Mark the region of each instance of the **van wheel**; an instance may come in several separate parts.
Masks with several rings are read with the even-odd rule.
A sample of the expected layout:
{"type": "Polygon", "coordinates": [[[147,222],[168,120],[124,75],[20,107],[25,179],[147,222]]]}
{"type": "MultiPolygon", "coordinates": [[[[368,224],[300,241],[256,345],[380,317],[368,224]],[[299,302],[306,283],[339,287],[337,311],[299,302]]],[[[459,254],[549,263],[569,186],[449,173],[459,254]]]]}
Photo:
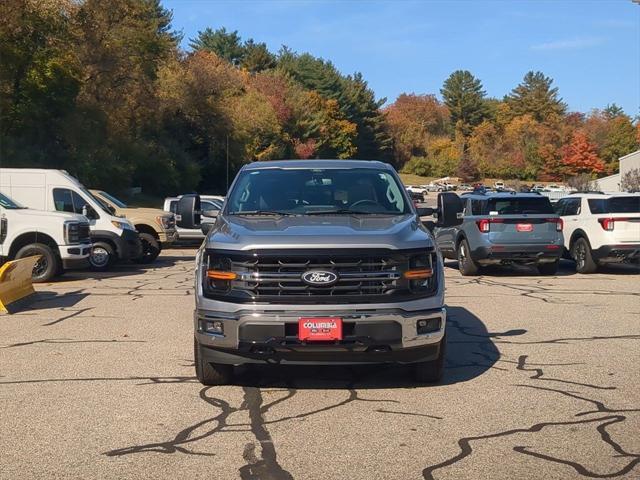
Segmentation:
{"type": "Polygon", "coordinates": [[[116,259],[115,253],[112,246],[110,244],[103,242],[94,242],[89,259],[91,269],[95,271],[106,271],[115,263],[116,259]]]}
{"type": "Polygon", "coordinates": [[[233,372],[233,365],[212,363],[205,361],[201,352],[202,348],[194,337],[194,354],[196,377],[201,384],[209,386],[228,384],[231,380],[233,372]]]}
{"type": "Polygon", "coordinates": [[[458,246],[457,252],[458,266],[460,271],[463,276],[471,276],[476,275],[480,272],[480,268],[478,264],[471,258],[469,245],[466,239],[462,239],[458,246]]]}
{"type": "Polygon", "coordinates": [[[47,282],[56,276],[61,264],[60,260],[53,250],[47,245],[38,243],[34,243],[23,247],[16,254],[15,258],[19,259],[31,256],[40,255],[41,257],[34,266],[32,276],[32,281],[35,283],[47,282]]]}
{"type": "Polygon", "coordinates": [[[572,246],[571,251],[571,255],[576,264],[576,270],[578,273],[585,274],[594,273],[598,267],[592,256],[591,248],[587,240],[581,237],[576,240],[572,246]]]}
{"type": "Polygon", "coordinates": [[[557,273],[559,266],[559,260],[557,260],[551,263],[541,263],[537,265],[537,267],[539,274],[547,276],[553,275],[557,274],[557,273]]]}
{"type": "Polygon", "coordinates": [[[438,357],[434,360],[429,362],[422,362],[414,365],[414,373],[416,381],[420,383],[434,383],[438,382],[442,379],[444,372],[444,366],[446,351],[446,331],[442,341],[441,339],[438,357]]]}
{"type": "Polygon", "coordinates": [[[141,256],[134,260],[137,264],[148,264],[153,262],[159,255],[161,251],[160,245],[157,239],[152,235],[148,233],[141,233],[139,234],[142,245],[142,250],[143,252],[141,256]]]}

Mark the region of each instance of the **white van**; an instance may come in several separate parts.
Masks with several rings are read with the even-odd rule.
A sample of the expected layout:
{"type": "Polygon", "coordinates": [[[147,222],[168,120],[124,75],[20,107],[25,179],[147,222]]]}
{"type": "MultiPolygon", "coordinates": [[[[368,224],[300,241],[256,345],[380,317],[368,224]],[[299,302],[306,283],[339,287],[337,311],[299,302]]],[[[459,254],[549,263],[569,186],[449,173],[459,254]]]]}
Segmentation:
{"type": "Polygon", "coordinates": [[[32,277],[34,282],[46,282],[67,270],[85,268],[89,267],[89,258],[91,250],[90,229],[88,220],[83,216],[71,213],[53,212],[45,212],[24,207],[0,191],[0,263],[39,254],[42,258],[35,264],[32,277]]]}
{"type": "Polygon", "coordinates": [[[92,268],[96,270],[105,270],[118,260],[128,260],[140,257],[142,253],[142,248],[139,235],[129,220],[115,216],[110,212],[75,178],[63,170],[44,169],[0,168],[0,190],[23,205],[40,210],[68,212],[85,215],[89,221],[93,248],[89,259],[92,268]]]}

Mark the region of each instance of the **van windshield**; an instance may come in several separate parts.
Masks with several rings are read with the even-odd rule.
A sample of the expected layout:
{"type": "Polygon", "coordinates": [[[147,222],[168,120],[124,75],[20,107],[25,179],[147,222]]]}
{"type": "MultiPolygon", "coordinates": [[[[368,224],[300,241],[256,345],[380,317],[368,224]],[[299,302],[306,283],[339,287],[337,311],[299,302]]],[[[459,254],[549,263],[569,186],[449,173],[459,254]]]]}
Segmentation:
{"type": "Polygon", "coordinates": [[[343,214],[369,214],[398,215],[410,213],[410,207],[399,183],[391,173],[385,170],[368,168],[296,169],[267,168],[259,170],[246,170],[241,172],[228,198],[227,214],[232,215],[264,214],[299,215],[343,214]]]}
{"type": "Polygon", "coordinates": [[[1,206],[6,209],[25,209],[28,207],[25,207],[19,204],[8,197],[0,193],[0,206],[1,206]]]}
{"type": "Polygon", "coordinates": [[[550,201],[547,197],[517,197],[513,198],[491,198],[488,200],[487,211],[485,214],[494,215],[510,215],[533,214],[553,214],[555,213],[550,201]]]}
{"type": "Polygon", "coordinates": [[[592,214],[626,213],[640,213],[640,196],[620,196],[616,197],[613,197],[601,199],[589,199],[588,202],[589,208],[592,214]]]}
{"type": "Polygon", "coordinates": [[[103,191],[98,191],[99,194],[117,207],[120,208],[128,208],[126,204],[112,195],[108,193],[103,191]]]}

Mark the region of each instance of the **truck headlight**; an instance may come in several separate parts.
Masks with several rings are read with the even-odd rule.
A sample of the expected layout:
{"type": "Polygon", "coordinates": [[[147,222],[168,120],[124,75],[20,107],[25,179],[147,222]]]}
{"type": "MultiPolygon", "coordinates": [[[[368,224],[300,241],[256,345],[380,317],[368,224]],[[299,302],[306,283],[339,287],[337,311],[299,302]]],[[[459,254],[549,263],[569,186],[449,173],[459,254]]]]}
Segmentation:
{"type": "Polygon", "coordinates": [[[115,227],[122,230],[134,230],[133,226],[129,223],[128,222],[116,221],[111,221],[114,227],[115,227]]]}
{"type": "Polygon", "coordinates": [[[175,220],[173,215],[161,215],[156,217],[156,221],[158,225],[159,225],[164,229],[171,229],[175,227],[175,220]]]}
{"type": "Polygon", "coordinates": [[[237,273],[230,271],[231,266],[231,262],[229,258],[208,255],[205,259],[203,271],[203,283],[205,291],[212,293],[221,293],[229,291],[231,287],[231,282],[237,278],[237,273]]]}
{"type": "Polygon", "coordinates": [[[403,277],[408,281],[410,291],[415,292],[422,292],[433,289],[435,285],[436,266],[437,266],[434,253],[427,252],[426,253],[412,256],[409,260],[409,268],[403,273],[403,277]]]}
{"type": "Polygon", "coordinates": [[[80,243],[80,224],[76,222],[69,222],[64,224],[64,237],[66,245],[71,245],[80,243]]]}

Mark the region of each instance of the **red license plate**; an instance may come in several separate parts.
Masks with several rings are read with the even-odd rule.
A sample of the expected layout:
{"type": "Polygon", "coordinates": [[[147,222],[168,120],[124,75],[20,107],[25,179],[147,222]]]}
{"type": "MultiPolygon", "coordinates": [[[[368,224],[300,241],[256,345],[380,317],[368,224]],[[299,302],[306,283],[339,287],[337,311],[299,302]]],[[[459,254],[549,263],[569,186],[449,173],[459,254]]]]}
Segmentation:
{"type": "Polygon", "coordinates": [[[533,231],[533,225],[531,224],[517,224],[516,226],[516,230],[519,232],[529,232],[533,231]]]}
{"type": "Polygon", "coordinates": [[[342,340],[342,319],[337,317],[315,317],[313,318],[299,318],[298,335],[299,340],[304,341],[325,341],[342,340]]]}

